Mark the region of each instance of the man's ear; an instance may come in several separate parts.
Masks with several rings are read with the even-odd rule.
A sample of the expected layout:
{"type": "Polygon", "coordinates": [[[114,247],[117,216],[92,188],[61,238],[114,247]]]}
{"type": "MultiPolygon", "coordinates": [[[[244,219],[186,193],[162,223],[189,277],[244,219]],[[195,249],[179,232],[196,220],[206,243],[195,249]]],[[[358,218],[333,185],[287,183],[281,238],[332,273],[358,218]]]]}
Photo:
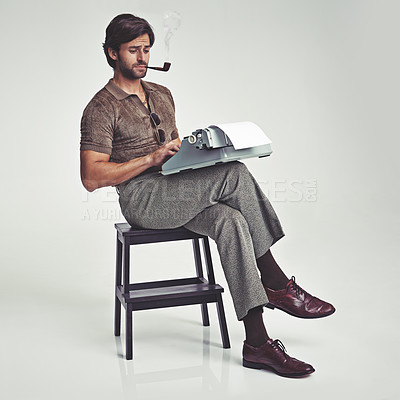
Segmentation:
{"type": "Polygon", "coordinates": [[[111,48],[108,48],[108,53],[110,57],[114,60],[117,60],[118,58],[118,54],[116,50],[111,48]]]}

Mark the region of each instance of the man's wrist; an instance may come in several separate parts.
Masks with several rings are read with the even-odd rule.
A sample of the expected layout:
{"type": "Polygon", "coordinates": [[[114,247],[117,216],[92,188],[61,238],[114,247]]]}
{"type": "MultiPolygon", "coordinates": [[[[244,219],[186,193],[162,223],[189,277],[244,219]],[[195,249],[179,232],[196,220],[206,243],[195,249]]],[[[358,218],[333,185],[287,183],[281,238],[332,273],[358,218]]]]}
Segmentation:
{"type": "Polygon", "coordinates": [[[144,157],[144,161],[147,167],[148,168],[153,167],[155,165],[154,162],[153,157],[151,152],[150,154],[149,154],[145,156],[144,157]]]}

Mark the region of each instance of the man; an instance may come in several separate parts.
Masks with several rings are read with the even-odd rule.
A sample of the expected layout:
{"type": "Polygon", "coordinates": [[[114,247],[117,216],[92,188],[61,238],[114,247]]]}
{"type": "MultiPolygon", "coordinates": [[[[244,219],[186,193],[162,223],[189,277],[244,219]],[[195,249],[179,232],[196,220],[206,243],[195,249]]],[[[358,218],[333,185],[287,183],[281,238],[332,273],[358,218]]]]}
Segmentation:
{"type": "Polygon", "coordinates": [[[279,221],[270,203],[244,164],[235,162],[165,176],[159,173],[162,164],[179,151],[181,142],[175,125],[174,104],[170,91],[164,87],[144,80],[155,35],[147,21],[129,14],[123,14],[114,18],[107,27],[104,50],[108,63],[114,70],[114,77],[92,99],[84,111],[81,124],[81,176],[83,184],[88,191],[107,186],[116,186],[122,212],[129,224],[135,227],[155,229],[183,227],[215,239],[238,319],[244,323],[246,337],[243,346],[243,365],[250,368],[267,369],[286,377],[306,376],[315,371],[312,366],[289,356],[282,343],[269,337],[262,319],[263,306],[279,309],[299,318],[319,318],[332,314],[335,310],[332,305],[312,296],[298,286],[293,277],[289,280],[272,257],[270,247],[284,235],[279,221]]]}

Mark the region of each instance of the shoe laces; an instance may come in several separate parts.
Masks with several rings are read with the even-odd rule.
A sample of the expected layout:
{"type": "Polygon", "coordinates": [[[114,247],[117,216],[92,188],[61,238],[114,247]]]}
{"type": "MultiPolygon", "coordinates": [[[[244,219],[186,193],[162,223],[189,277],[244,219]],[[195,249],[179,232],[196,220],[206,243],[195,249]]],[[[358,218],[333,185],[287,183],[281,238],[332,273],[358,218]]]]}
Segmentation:
{"type": "Polygon", "coordinates": [[[286,349],[282,342],[278,339],[274,339],[271,344],[274,349],[278,350],[283,353],[285,357],[287,356],[286,349]]]}
{"type": "Polygon", "coordinates": [[[295,281],[295,277],[293,275],[291,278],[291,286],[296,293],[297,297],[303,294],[305,294],[305,291],[299,286],[298,285],[295,281]]]}

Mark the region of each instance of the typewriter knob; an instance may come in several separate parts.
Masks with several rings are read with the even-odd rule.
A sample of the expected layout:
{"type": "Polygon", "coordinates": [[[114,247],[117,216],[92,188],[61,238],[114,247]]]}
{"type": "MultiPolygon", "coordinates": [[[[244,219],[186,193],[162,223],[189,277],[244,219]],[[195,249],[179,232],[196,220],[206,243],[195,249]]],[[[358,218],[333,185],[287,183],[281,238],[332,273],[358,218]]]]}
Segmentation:
{"type": "Polygon", "coordinates": [[[197,140],[196,136],[192,134],[188,136],[188,142],[191,144],[195,144],[197,140]]]}

